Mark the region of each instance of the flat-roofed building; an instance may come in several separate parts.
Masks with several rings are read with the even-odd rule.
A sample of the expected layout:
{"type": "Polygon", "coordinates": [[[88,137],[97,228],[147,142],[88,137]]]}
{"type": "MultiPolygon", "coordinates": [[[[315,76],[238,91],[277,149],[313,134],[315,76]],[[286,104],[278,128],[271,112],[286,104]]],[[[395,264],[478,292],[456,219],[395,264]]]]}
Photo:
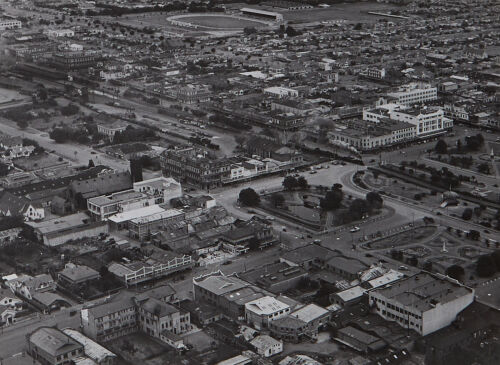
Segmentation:
{"type": "Polygon", "coordinates": [[[412,83],[401,87],[396,91],[387,94],[389,98],[396,100],[398,104],[407,105],[421,104],[428,101],[432,101],[437,100],[437,87],[433,87],[429,84],[421,83],[412,83]]]}
{"type": "Polygon", "coordinates": [[[453,280],[442,276],[422,272],[415,275],[369,291],[369,303],[376,307],[376,313],[387,320],[394,321],[404,328],[412,329],[424,336],[449,325],[454,321],[457,315],[474,301],[474,290],[464,286],[453,280]]]}

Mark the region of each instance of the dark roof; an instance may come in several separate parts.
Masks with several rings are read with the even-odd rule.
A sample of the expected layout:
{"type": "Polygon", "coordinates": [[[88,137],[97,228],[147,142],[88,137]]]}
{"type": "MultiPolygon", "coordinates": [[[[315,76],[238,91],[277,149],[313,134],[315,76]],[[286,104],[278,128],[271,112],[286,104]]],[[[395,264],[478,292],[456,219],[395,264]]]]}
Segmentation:
{"type": "Polygon", "coordinates": [[[130,173],[128,172],[122,172],[107,174],[103,174],[99,176],[84,180],[79,180],[71,182],[71,188],[76,194],[79,193],[87,198],[107,194],[124,190],[131,189],[133,185],[130,173]]]}
{"type": "Polygon", "coordinates": [[[42,327],[33,332],[29,337],[29,341],[34,345],[39,348],[51,355],[55,357],[61,354],[67,353],[77,349],[83,349],[83,345],[74,340],[59,330],[55,328],[47,327],[42,327]]]}
{"type": "Polygon", "coordinates": [[[97,176],[101,172],[108,168],[105,166],[99,166],[92,168],[88,169],[81,173],[75,175],[67,176],[61,178],[43,181],[5,190],[9,191],[12,195],[23,196],[35,192],[45,190],[49,190],[67,187],[72,181],[88,179],[97,176]]]}
{"type": "Polygon", "coordinates": [[[29,203],[28,199],[20,196],[16,196],[4,190],[0,197],[0,211],[5,214],[9,212],[11,216],[16,216],[22,214],[25,208],[29,203]]]}

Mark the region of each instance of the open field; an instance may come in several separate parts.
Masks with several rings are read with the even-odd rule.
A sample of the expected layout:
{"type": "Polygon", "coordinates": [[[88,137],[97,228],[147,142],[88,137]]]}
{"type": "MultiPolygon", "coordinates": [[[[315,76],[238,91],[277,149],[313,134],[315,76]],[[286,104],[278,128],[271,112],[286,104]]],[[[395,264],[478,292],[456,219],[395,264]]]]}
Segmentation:
{"type": "MultiPolygon", "coordinates": [[[[316,22],[332,20],[345,20],[348,22],[375,22],[384,17],[367,14],[368,11],[387,12],[391,10],[399,9],[400,7],[388,4],[382,4],[370,2],[370,3],[337,4],[325,9],[313,9],[298,11],[283,11],[284,19],[287,21],[292,21],[296,23],[301,23],[316,22]]],[[[391,18],[384,18],[393,22],[399,22],[403,19],[391,18]]],[[[280,12],[280,9],[274,9],[274,11],[280,12]]]]}
{"type": "Polygon", "coordinates": [[[177,20],[201,26],[202,27],[222,29],[241,29],[245,27],[261,27],[266,25],[262,23],[248,19],[236,18],[236,17],[220,15],[221,16],[211,16],[197,15],[195,16],[190,16],[179,18],[177,20]]]}
{"type": "Polygon", "coordinates": [[[17,92],[18,91],[1,88],[0,89],[0,104],[2,104],[16,99],[20,99],[23,97],[17,92]]]}

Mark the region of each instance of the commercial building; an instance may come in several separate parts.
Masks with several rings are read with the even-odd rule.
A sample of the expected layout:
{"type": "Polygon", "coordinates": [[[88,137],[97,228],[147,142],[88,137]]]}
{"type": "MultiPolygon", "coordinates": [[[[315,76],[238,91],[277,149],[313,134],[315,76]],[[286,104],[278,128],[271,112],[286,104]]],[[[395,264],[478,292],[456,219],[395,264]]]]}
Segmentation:
{"type": "Polygon", "coordinates": [[[247,323],[259,330],[264,329],[269,327],[271,321],[273,321],[283,317],[289,314],[291,310],[289,305],[280,301],[277,299],[270,296],[264,296],[264,297],[251,301],[245,304],[245,319],[247,323]]]}
{"type": "Polygon", "coordinates": [[[27,351],[33,359],[44,365],[57,365],[72,364],[78,358],[84,356],[84,346],[80,343],[56,328],[50,327],[41,327],[36,330],[27,336],[27,351]]]}
{"type": "Polygon", "coordinates": [[[394,321],[404,328],[412,329],[422,335],[427,335],[451,324],[455,319],[457,315],[474,301],[474,290],[464,286],[451,279],[423,272],[373,290],[369,292],[369,304],[376,307],[376,313],[387,320],[394,321]]]}
{"type": "Polygon", "coordinates": [[[176,209],[169,209],[158,213],[132,219],[128,223],[129,234],[130,236],[139,240],[143,240],[148,237],[163,230],[168,225],[185,221],[185,213],[176,209]]]}
{"type": "Polygon", "coordinates": [[[178,308],[171,304],[157,298],[145,296],[139,296],[135,297],[126,297],[120,300],[95,306],[91,308],[81,310],[81,316],[83,332],[91,338],[100,342],[115,339],[125,335],[139,331],[143,332],[150,336],[154,337],[177,349],[183,347],[183,340],[178,336],[190,330],[191,330],[190,314],[178,308]]]}
{"type": "Polygon", "coordinates": [[[254,300],[271,294],[234,276],[226,276],[220,272],[218,272],[195,278],[193,278],[194,296],[194,300],[204,302],[218,309],[225,316],[229,317],[230,319],[245,320],[245,304],[254,300]]]}
{"type": "Polygon", "coordinates": [[[386,72],[385,68],[380,68],[382,69],[376,68],[368,68],[360,72],[360,76],[363,76],[372,79],[383,80],[386,76],[386,72]]]}
{"type": "Polygon", "coordinates": [[[330,311],[315,304],[308,304],[297,309],[285,316],[270,323],[269,328],[273,336],[291,342],[299,342],[303,340],[308,340],[317,338],[319,331],[326,326],[330,318],[330,311]]]}
{"type": "Polygon", "coordinates": [[[96,67],[100,64],[102,64],[102,54],[97,51],[64,51],[52,54],[52,63],[55,68],[59,70],[68,71],[76,70],[81,69],[92,67],[96,67]]]}
{"type": "Polygon", "coordinates": [[[426,102],[431,101],[437,100],[437,87],[433,87],[429,84],[421,83],[412,83],[401,87],[396,91],[387,94],[389,98],[395,101],[399,104],[409,106],[416,104],[421,104],[426,102]]]}
{"type": "Polygon", "coordinates": [[[160,157],[162,168],[165,174],[174,178],[179,181],[194,185],[204,189],[208,189],[221,186],[224,179],[230,177],[231,163],[229,159],[210,159],[206,151],[192,147],[182,149],[165,151],[160,157]]]}
{"type": "Polygon", "coordinates": [[[190,105],[209,101],[212,95],[212,93],[208,87],[204,85],[195,85],[190,84],[183,86],[177,86],[172,88],[167,91],[167,95],[176,100],[182,103],[190,105]]]}
{"type": "Polygon", "coordinates": [[[194,264],[191,257],[187,255],[177,256],[169,251],[167,256],[167,254],[159,260],[158,259],[150,258],[145,262],[139,261],[128,263],[112,263],[107,269],[116,276],[127,286],[136,284],[184,270],[191,268],[194,264]]]}
{"type": "Polygon", "coordinates": [[[160,177],[133,183],[133,188],[119,192],[114,193],[110,195],[104,195],[87,199],[87,207],[93,219],[99,221],[106,220],[110,217],[116,214],[135,210],[146,207],[167,203],[172,199],[181,197],[183,195],[181,185],[171,178],[160,177]]]}
{"type": "Polygon", "coordinates": [[[90,339],[78,331],[70,328],[62,329],[62,332],[74,340],[83,345],[84,349],[84,354],[88,359],[92,360],[95,364],[102,365],[111,365],[115,363],[117,356],[113,353],[99,344],[90,339]]]}
{"type": "Polygon", "coordinates": [[[18,20],[10,18],[0,18],[0,30],[7,30],[14,29],[18,29],[22,27],[22,22],[18,20]]]}
{"type": "Polygon", "coordinates": [[[72,37],[74,37],[75,33],[72,29],[48,29],[43,32],[48,36],[46,37],[53,38],[72,37]]]}
{"type": "Polygon", "coordinates": [[[276,86],[272,86],[274,87],[269,87],[264,89],[263,92],[266,96],[267,95],[279,98],[279,99],[283,98],[298,97],[299,95],[299,91],[295,89],[284,87],[276,86]]]}

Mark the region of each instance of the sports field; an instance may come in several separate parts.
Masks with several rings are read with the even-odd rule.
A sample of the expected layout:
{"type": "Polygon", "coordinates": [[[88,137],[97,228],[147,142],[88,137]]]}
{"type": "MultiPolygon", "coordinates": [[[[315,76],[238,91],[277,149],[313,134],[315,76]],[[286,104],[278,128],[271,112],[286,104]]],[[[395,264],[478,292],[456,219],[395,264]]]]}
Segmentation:
{"type": "Polygon", "coordinates": [[[21,99],[21,98],[20,94],[17,92],[18,91],[1,88],[0,89],[0,104],[5,103],[11,101],[15,99],[21,99]]]}

